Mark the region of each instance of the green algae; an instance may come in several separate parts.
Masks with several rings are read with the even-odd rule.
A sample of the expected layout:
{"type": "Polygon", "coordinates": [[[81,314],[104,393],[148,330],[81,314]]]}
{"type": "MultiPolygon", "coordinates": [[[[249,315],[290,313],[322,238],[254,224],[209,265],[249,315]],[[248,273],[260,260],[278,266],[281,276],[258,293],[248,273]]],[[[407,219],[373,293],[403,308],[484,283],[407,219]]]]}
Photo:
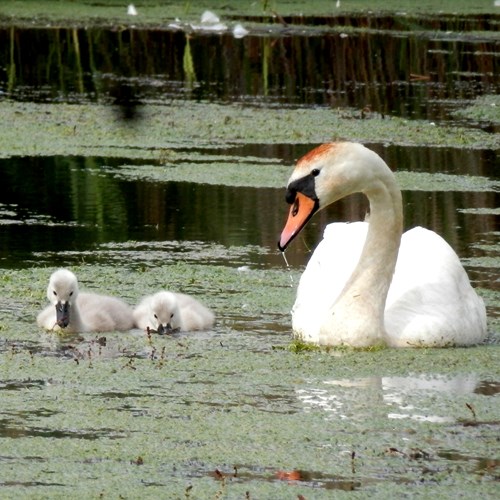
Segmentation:
{"type": "Polygon", "coordinates": [[[468,106],[454,111],[453,116],[475,122],[491,124],[500,124],[500,96],[496,95],[487,95],[479,97],[468,106]]]}
{"type": "MultiPolygon", "coordinates": [[[[493,458],[498,415],[496,398],[480,393],[483,381],[499,382],[499,350],[494,344],[465,349],[381,350],[371,352],[348,350],[290,349],[289,308],[295,294],[288,268],[240,269],[231,262],[244,259],[245,248],[213,249],[218,265],[197,262],[194,248],[168,261],[159,255],[144,268],[129,257],[138,249],[132,244],[115,264],[82,264],[72,267],[85,289],[120,295],[132,304],[164,282],[194,294],[215,311],[218,320],[213,331],[169,336],[148,336],[139,331],[71,336],[44,334],[34,327],[34,317],[45,303],[44,291],[51,267],[4,271],[1,280],[3,300],[0,310],[0,390],[2,400],[0,435],[3,490],[24,498],[74,496],[103,496],[192,498],[241,497],[278,498],[301,494],[306,497],[329,498],[332,491],[349,485],[361,495],[387,494],[403,482],[409,491],[420,492],[422,487],[432,487],[434,494],[449,492],[450,481],[488,497],[495,490],[494,470],[481,469],[478,483],[477,460],[493,458]],[[283,471],[297,471],[301,480],[283,481],[283,471]],[[462,424],[472,419],[468,405],[475,409],[476,425],[462,424]],[[460,452],[462,458],[445,458],[452,451],[460,452]]],[[[105,248],[109,253],[118,250],[114,244],[105,248]]]]}
{"type": "Polygon", "coordinates": [[[379,6],[368,0],[342,1],[337,8],[336,2],[325,0],[314,0],[306,3],[296,0],[286,0],[246,2],[228,2],[221,0],[215,0],[196,2],[169,2],[168,6],[157,1],[141,2],[136,3],[138,16],[127,15],[127,3],[105,0],[98,3],[88,0],[65,2],[46,0],[42,2],[34,0],[4,0],[0,6],[0,22],[24,24],[31,26],[42,26],[63,24],[71,26],[101,25],[142,26],[164,27],[178,17],[185,22],[198,22],[203,11],[209,9],[215,12],[222,17],[227,16],[233,18],[250,16],[261,20],[261,24],[266,26],[280,24],[280,18],[276,15],[325,16],[345,15],[346,13],[367,15],[394,14],[403,17],[410,15],[425,19],[431,16],[438,16],[474,14],[495,14],[493,2],[486,0],[472,3],[464,0],[442,2],[426,1],[416,3],[409,0],[390,0],[379,6]]]}
{"type": "MultiPolygon", "coordinates": [[[[189,182],[240,187],[259,187],[282,188],[291,173],[292,167],[277,164],[280,159],[253,159],[248,157],[226,156],[222,163],[219,156],[207,153],[200,162],[198,152],[191,155],[185,153],[181,159],[161,165],[125,165],[118,167],[100,169],[120,178],[130,180],[140,179],[155,182],[189,182]]],[[[397,171],[396,176],[402,190],[419,191],[488,192],[500,191],[500,182],[479,176],[463,176],[440,173],[397,171]]]]}
{"type": "Polygon", "coordinates": [[[140,121],[132,125],[122,122],[109,106],[99,105],[44,104],[1,102],[0,109],[3,119],[0,124],[0,153],[2,157],[20,156],[75,155],[138,158],[168,162],[172,149],[226,147],[239,144],[309,144],[326,142],[337,139],[405,145],[430,145],[438,147],[495,148],[498,144],[498,135],[475,129],[435,125],[425,121],[407,120],[395,117],[354,118],[355,112],[322,108],[302,109],[284,109],[249,107],[208,103],[174,102],[167,106],[144,106],[140,121]]]}
{"type": "MultiPolygon", "coordinates": [[[[181,339],[153,338],[157,353],[166,346],[165,362],[147,357],[129,363],[122,359],[65,360],[20,352],[3,356],[1,376],[14,380],[24,377],[28,371],[46,378],[48,382],[42,389],[11,392],[4,400],[2,416],[8,413],[15,419],[7,428],[10,437],[1,434],[2,454],[18,465],[7,477],[20,483],[36,480],[60,484],[58,491],[73,487],[72,494],[98,494],[100,488],[111,494],[137,496],[147,482],[155,486],[149,493],[180,496],[192,484],[194,497],[210,498],[220,486],[213,478],[216,469],[227,474],[227,493],[236,496],[250,490],[251,496],[287,495],[292,486],[276,478],[280,470],[302,470],[317,480],[296,483],[291,490],[327,499],[326,485],[340,478],[356,481],[361,492],[368,493],[376,482],[392,483],[394,476],[416,483],[425,474],[424,469],[431,467],[429,481],[454,473],[456,465],[449,461],[436,459],[442,450],[456,449],[468,456],[488,457],[495,438],[488,427],[462,427],[455,418],[468,418],[466,403],[473,405],[480,419],[495,421],[494,398],[453,391],[454,373],[476,369],[479,356],[482,361],[478,376],[497,377],[490,369],[498,360],[491,349],[477,348],[466,350],[412,353],[400,351],[391,353],[345,353],[339,357],[318,354],[296,355],[284,352],[251,353],[238,336],[227,334],[221,347],[219,339],[187,337],[181,339]],[[369,374],[382,367],[392,374],[406,373],[409,362],[432,380],[438,366],[447,373],[436,378],[451,384],[449,392],[419,391],[415,394],[403,391],[404,405],[415,404],[415,415],[457,416],[450,421],[434,423],[407,418],[388,418],[386,413],[398,410],[390,396],[397,389],[385,387],[369,374]],[[406,451],[412,447],[424,450],[433,460],[396,459],[385,452],[389,447],[406,451]],[[255,477],[253,481],[231,477],[234,467],[255,477]],[[340,401],[341,412],[333,412],[324,401],[340,401]],[[356,453],[356,471],[353,476],[350,455],[356,453]],[[124,485],[112,477],[128,475],[124,485]],[[342,386],[343,379],[351,380],[351,387],[342,386]],[[44,414],[33,414],[41,405],[44,414]],[[411,463],[412,471],[401,471],[411,463]],[[141,457],[141,468],[134,464],[141,457]]],[[[463,460],[461,485],[474,471],[474,464],[463,460]]],[[[40,495],[48,486],[32,486],[27,490],[40,495]]],[[[487,494],[489,490],[488,481],[478,487],[487,494]]],[[[447,486],[438,482],[437,491],[447,486]]],[[[486,481],[493,476],[486,470],[486,481]]]]}
{"type": "Polygon", "coordinates": [[[402,190],[421,191],[433,191],[474,192],[486,192],[490,191],[497,192],[500,190],[500,182],[483,177],[477,176],[463,176],[441,173],[398,171],[396,175],[402,190]]]}
{"type": "Polygon", "coordinates": [[[465,213],[475,214],[486,215],[500,215],[500,208],[486,208],[480,207],[482,208],[477,208],[459,209],[460,212],[465,213]]]}
{"type": "Polygon", "coordinates": [[[205,184],[241,187],[271,187],[276,188],[284,186],[284,180],[290,175],[290,168],[277,164],[278,160],[266,159],[265,161],[248,157],[226,156],[222,162],[220,157],[215,157],[207,153],[202,161],[198,160],[199,154],[185,155],[182,160],[161,165],[136,165],[130,166],[126,165],[116,168],[106,170],[117,178],[132,180],[140,179],[155,182],[192,182],[205,184]]]}

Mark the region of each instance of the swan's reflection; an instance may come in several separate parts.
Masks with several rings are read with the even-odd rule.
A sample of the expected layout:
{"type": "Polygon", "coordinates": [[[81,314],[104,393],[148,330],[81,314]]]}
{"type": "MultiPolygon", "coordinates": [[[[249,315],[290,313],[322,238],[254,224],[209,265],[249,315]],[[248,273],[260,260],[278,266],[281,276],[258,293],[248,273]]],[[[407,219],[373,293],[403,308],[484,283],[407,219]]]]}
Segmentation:
{"type": "Polygon", "coordinates": [[[323,387],[318,386],[296,390],[305,412],[315,411],[319,409],[325,412],[326,418],[347,419],[366,419],[368,413],[373,417],[375,412],[379,417],[384,416],[391,419],[410,419],[423,422],[452,422],[456,420],[446,413],[445,407],[434,404],[431,412],[425,399],[429,398],[434,399],[436,392],[456,395],[473,394],[480,383],[475,375],[463,375],[452,377],[436,375],[432,377],[422,375],[415,377],[368,377],[356,379],[339,379],[322,381],[323,387]],[[435,414],[441,409],[442,415],[435,414]]]}

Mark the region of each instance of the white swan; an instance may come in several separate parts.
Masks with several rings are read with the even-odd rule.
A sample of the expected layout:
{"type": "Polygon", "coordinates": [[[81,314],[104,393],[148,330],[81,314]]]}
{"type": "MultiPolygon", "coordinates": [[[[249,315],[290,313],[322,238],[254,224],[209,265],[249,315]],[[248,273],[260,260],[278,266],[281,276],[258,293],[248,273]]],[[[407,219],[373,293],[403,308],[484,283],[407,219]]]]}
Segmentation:
{"type": "Polygon", "coordinates": [[[37,325],[47,330],[62,330],[69,333],[122,331],[133,328],[132,310],[126,303],[115,297],[105,296],[92,293],[79,292],[77,277],[70,270],[61,269],[56,271],[51,275],[47,290],[47,298],[52,303],[37,315],[37,325]]]}
{"type": "Polygon", "coordinates": [[[161,334],[168,333],[175,331],[188,331],[209,329],[214,324],[214,314],[208,309],[195,299],[188,295],[166,291],[161,291],[156,294],[144,297],[137,307],[134,310],[133,314],[136,326],[141,329],[145,330],[149,329],[157,332],[161,334]]]}
{"type": "Polygon", "coordinates": [[[293,333],[304,341],[327,345],[346,345],[362,347],[384,344],[396,347],[469,345],[482,341],[486,335],[486,315],[484,303],[471,286],[466,273],[453,249],[437,233],[418,227],[410,230],[401,237],[403,220],[401,192],[390,169],[378,155],[360,144],[342,142],[321,145],[300,159],[288,183],[287,200],[292,206],[278,246],[282,252],[316,211],[352,193],[363,192],[370,202],[370,223],[330,224],[326,229],[324,238],[313,254],[301,278],[292,312],[293,333]]]}

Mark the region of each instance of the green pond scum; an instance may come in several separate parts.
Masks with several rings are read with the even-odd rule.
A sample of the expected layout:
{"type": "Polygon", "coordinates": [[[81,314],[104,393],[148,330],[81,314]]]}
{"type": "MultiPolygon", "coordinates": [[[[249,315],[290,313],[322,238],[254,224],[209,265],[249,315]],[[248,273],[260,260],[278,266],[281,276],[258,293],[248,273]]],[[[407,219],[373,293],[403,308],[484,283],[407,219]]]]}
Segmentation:
{"type": "Polygon", "coordinates": [[[0,393],[2,400],[0,435],[1,451],[2,495],[26,498],[51,497],[123,497],[218,498],[289,498],[300,494],[307,498],[326,498],[345,489],[376,497],[401,494],[453,496],[465,487],[491,499],[496,491],[498,410],[499,351],[495,343],[471,348],[441,349],[324,350],[290,340],[288,310],[295,294],[288,269],[249,270],[178,262],[152,268],[85,264],[71,266],[85,289],[120,295],[133,304],[156,283],[169,280],[173,289],[186,286],[216,312],[217,322],[213,331],[169,336],[147,335],[137,330],[122,333],[74,335],[43,334],[34,325],[34,316],[45,304],[44,289],[52,268],[5,270],[1,279],[4,304],[0,313],[0,393]],[[267,323],[274,325],[271,332],[262,327],[267,323]]]}
{"type": "Polygon", "coordinates": [[[85,155],[147,159],[168,163],[176,147],[211,148],[242,144],[274,144],[320,143],[348,138],[360,142],[382,143],[386,142],[408,146],[423,145],[429,146],[485,149],[498,147],[499,135],[472,128],[437,125],[426,121],[376,116],[362,120],[358,111],[319,108],[303,109],[277,109],[185,101],[173,102],[167,106],[144,106],[141,122],[132,127],[125,124],[106,105],[21,103],[2,101],[0,107],[3,119],[0,124],[0,156],[5,157],[17,155],[85,155]]]}
{"type": "Polygon", "coordinates": [[[215,0],[199,1],[163,2],[156,0],[144,0],[133,2],[139,15],[134,16],[127,15],[127,3],[113,0],[104,0],[100,2],[85,0],[63,2],[55,0],[48,0],[41,2],[34,0],[4,0],[0,7],[0,23],[25,23],[31,26],[39,24],[44,26],[48,23],[82,26],[90,24],[106,26],[113,25],[141,25],[156,26],[169,23],[178,18],[187,22],[199,21],[202,12],[210,10],[216,13],[222,18],[251,18],[254,22],[266,25],[280,24],[283,17],[290,16],[310,16],[314,18],[349,14],[374,16],[381,15],[427,19],[433,16],[461,16],[473,14],[493,14],[496,10],[492,0],[482,0],[471,2],[464,0],[448,0],[436,1],[428,0],[416,3],[410,0],[389,0],[379,6],[368,0],[343,0],[339,2],[326,0],[315,0],[308,2],[297,0],[258,0],[250,2],[215,0]]]}
{"type": "Polygon", "coordinates": [[[484,123],[496,125],[500,125],[500,96],[496,95],[487,95],[477,99],[469,106],[454,112],[454,115],[460,118],[465,118],[473,122],[480,123],[484,123]]]}
{"type": "MultiPolygon", "coordinates": [[[[325,349],[292,340],[290,310],[303,266],[246,266],[250,255],[265,256],[277,250],[255,245],[226,246],[185,241],[168,245],[132,241],[97,244],[91,249],[38,254],[19,268],[1,270],[0,285],[0,498],[38,499],[97,498],[241,499],[498,498],[500,404],[500,293],[497,286],[500,264],[498,234],[489,232],[465,264],[480,276],[478,291],[488,307],[488,341],[471,348],[422,349],[325,349]],[[136,330],[118,333],[69,335],[42,332],[36,327],[35,316],[46,304],[45,289],[57,261],[76,273],[82,289],[120,296],[131,305],[162,286],[194,295],[215,312],[217,322],[211,331],[160,336],[136,330]]],[[[189,178],[194,183],[283,189],[292,168],[279,160],[226,153],[234,145],[315,144],[341,138],[379,144],[498,152],[499,133],[468,125],[498,125],[498,97],[484,96],[454,111],[456,125],[362,113],[359,109],[285,108],[176,100],[165,106],[143,105],[138,122],[125,127],[111,107],[99,104],[35,103],[0,100],[0,158],[56,156],[121,158],[125,164],[114,167],[88,167],[89,175],[163,183],[189,178]]],[[[377,13],[372,1],[300,1],[281,0],[184,2],[134,1],[139,16],[126,15],[127,2],[3,0],[0,4],[0,25],[21,27],[94,26],[160,26],[178,17],[192,23],[206,8],[231,21],[246,20],[256,29],[284,28],[281,16],[310,17],[327,16],[393,16],[410,31],[442,16],[459,21],[468,14],[499,16],[493,1],[386,1],[377,13]]],[[[483,176],[401,170],[396,173],[403,190],[498,194],[498,180],[483,176]]],[[[462,213],[498,217],[496,209],[463,207],[462,213]]],[[[491,39],[491,32],[470,35],[491,39]]],[[[99,213],[95,225],[107,219],[99,213]]]]}

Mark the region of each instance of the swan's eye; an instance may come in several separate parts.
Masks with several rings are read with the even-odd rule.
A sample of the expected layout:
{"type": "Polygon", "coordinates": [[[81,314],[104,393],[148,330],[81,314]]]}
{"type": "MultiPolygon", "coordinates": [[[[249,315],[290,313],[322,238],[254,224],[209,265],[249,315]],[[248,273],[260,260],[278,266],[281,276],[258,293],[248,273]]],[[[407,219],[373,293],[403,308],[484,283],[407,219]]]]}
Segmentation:
{"type": "Polygon", "coordinates": [[[314,169],[311,171],[311,175],[314,177],[318,176],[320,172],[320,170],[318,169],[314,169]]]}

